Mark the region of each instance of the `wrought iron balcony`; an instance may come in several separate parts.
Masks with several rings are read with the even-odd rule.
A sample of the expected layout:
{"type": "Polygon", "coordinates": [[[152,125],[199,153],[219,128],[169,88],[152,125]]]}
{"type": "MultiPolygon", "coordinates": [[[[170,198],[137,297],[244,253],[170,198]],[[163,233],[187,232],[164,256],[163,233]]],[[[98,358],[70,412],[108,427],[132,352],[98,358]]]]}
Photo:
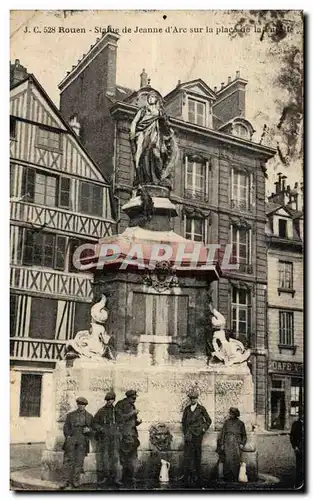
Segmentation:
{"type": "Polygon", "coordinates": [[[185,198],[192,200],[197,200],[205,202],[208,202],[209,200],[209,195],[203,190],[197,190],[185,188],[184,194],[185,198]]]}
{"type": "Polygon", "coordinates": [[[12,265],[10,271],[10,287],[13,289],[28,291],[52,295],[62,295],[67,297],[84,298],[86,301],[91,302],[92,296],[92,290],[91,283],[93,278],[90,276],[82,274],[81,275],[51,270],[44,268],[43,269],[31,267],[27,267],[12,265]]]}
{"type": "Polygon", "coordinates": [[[58,361],[64,359],[66,341],[56,340],[37,339],[21,337],[10,337],[10,359],[13,360],[50,361],[48,362],[58,361]]]}
{"type": "Polygon", "coordinates": [[[232,199],[231,202],[231,208],[248,211],[250,208],[249,203],[245,200],[236,199],[232,199]]]}

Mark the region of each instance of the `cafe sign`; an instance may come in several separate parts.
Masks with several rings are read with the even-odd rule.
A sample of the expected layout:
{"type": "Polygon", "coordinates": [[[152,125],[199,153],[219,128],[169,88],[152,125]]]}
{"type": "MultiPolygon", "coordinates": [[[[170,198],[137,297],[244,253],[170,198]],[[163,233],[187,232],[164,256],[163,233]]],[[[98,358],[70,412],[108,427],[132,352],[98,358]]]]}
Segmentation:
{"type": "Polygon", "coordinates": [[[282,373],[293,374],[302,375],[303,369],[303,365],[304,364],[290,361],[280,361],[270,360],[269,363],[269,371],[272,372],[277,372],[282,373]]]}

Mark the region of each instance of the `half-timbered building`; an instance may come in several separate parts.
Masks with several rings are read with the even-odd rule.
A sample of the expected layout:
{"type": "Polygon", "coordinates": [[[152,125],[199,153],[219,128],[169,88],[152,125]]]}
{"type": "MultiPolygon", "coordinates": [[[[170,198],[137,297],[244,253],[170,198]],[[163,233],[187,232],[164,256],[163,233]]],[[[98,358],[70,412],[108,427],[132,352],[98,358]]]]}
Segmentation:
{"type": "Polygon", "coordinates": [[[63,358],[66,341],[80,331],[90,327],[90,306],[92,299],[92,274],[79,271],[73,263],[73,255],[77,247],[84,243],[93,243],[114,231],[114,225],[109,184],[79,140],[79,128],[72,119],[73,128],[62,118],[58,110],[34,76],[28,74],[18,60],[10,67],[10,229],[11,254],[10,285],[10,347],[12,395],[11,402],[11,442],[43,441],[45,437],[45,422],[50,413],[51,374],[57,361],[63,358]]]}

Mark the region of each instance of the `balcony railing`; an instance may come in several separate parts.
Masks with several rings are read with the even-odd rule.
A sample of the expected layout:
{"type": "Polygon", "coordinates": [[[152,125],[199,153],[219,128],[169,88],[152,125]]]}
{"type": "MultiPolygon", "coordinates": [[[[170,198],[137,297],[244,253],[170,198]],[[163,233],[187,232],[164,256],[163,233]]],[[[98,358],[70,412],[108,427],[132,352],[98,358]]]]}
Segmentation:
{"type": "Polygon", "coordinates": [[[47,229],[52,229],[59,230],[86,236],[91,236],[101,238],[112,234],[112,222],[100,218],[95,216],[77,214],[69,211],[54,207],[47,207],[30,203],[18,201],[13,201],[10,203],[11,209],[10,216],[11,220],[29,223],[38,226],[43,226],[47,229]]]}
{"type": "Polygon", "coordinates": [[[10,286],[14,289],[35,292],[52,295],[63,295],[67,297],[83,298],[89,301],[92,299],[92,286],[91,288],[92,277],[83,274],[79,275],[70,273],[63,273],[59,271],[12,265],[10,271],[10,286]]]}
{"type": "Polygon", "coordinates": [[[186,198],[192,200],[197,200],[207,202],[209,201],[209,195],[203,190],[195,190],[186,188],[184,192],[185,199],[186,198]]]}
{"type": "Polygon", "coordinates": [[[234,199],[232,199],[231,202],[231,208],[233,208],[241,210],[248,210],[250,209],[249,204],[246,200],[234,199]]]}
{"type": "Polygon", "coordinates": [[[17,337],[10,337],[10,356],[11,360],[25,360],[48,361],[58,361],[64,359],[66,341],[37,339],[17,337]]]}

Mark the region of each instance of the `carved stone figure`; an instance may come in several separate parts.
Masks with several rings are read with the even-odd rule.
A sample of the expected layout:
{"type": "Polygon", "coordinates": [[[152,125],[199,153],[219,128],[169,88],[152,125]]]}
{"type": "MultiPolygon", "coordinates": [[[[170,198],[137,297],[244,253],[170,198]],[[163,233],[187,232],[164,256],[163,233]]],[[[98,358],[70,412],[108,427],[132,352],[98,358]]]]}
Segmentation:
{"type": "Polygon", "coordinates": [[[70,340],[66,345],[66,359],[69,359],[77,357],[96,358],[105,358],[110,360],[114,359],[114,356],[111,347],[108,345],[111,337],[107,333],[104,325],[107,321],[108,315],[107,309],[105,307],[107,299],[105,295],[103,295],[100,301],[92,306],[91,311],[91,318],[92,318],[90,330],[79,331],[76,335],[74,339],[70,340]]]}
{"type": "Polygon", "coordinates": [[[148,270],[146,274],[143,278],[144,283],[149,286],[152,286],[156,291],[161,292],[167,290],[171,287],[179,286],[179,282],[177,277],[175,268],[167,261],[162,261],[156,263],[154,270],[148,270]]]}
{"type": "Polygon", "coordinates": [[[250,350],[246,350],[242,343],[238,340],[230,338],[231,339],[227,340],[224,328],[226,322],[225,317],[210,305],[210,309],[213,316],[212,319],[212,324],[214,328],[218,328],[214,333],[212,343],[214,351],[211,353],[213,358],[217,358],[219,361],[223,362],[225,366],[229,366],[235,364],[239,364],[247,361],[250,356],[250,350]]]}
{"type": "Polygon", "coordinates": [[[171,188],[171,172],[178,156],[178,149],[173,130],[170,126],[169,122],[164,110],[161,96],[156,91],[151,91],[147,97],[147,103],[145,107],[140,108],[132,122],[130,130],[130,139],[133,158],[135,167],[134,189],[144,185],[158,185],[171,188]]]}
{"type": "Polygon", "coordinates": [[[160,423],[151,426],[149,430],[150,441],[153,446],[159,451],[169,451],[173,437],[167,425],[162,423],[160,423]]]}

